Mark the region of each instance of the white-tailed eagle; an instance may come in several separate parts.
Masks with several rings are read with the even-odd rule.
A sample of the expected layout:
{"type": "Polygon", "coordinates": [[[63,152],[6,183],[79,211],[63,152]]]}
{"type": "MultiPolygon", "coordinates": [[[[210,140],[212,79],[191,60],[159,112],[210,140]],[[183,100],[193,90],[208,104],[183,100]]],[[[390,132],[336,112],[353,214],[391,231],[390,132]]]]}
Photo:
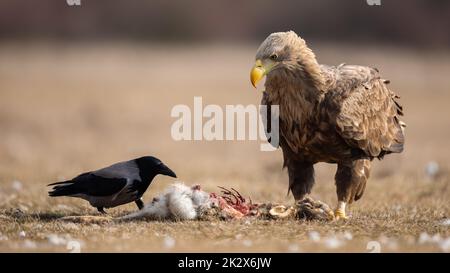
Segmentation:
{"type": "Polygon", "coordinates": [[[280,143],[284,158],[284,165],[288,170],[290,190],[297,201],[305,198],[311,191],[314,181],[314,164],[324,162],[337,164],[336,180],[338,203],[335,213],[336,218],[346,218],[345,206],[362,197],[369,176],[371,160],[375,158],[382,159],[386,154],[403,152],[404,142],[404,124],[400,119],[402,108],[397,101],[398,97],[387,87],[388,81],[381,78],[377,69],[365,66],[351,65],[328,66],[318,64],[314,54],[302,38],[292,31],[271,34],[260,46],[256,55],[256,62],[251,72],[251,81],[254,86],[266,75],[265,89],[261,105],[279,105],[279,123],[280,143]]]}

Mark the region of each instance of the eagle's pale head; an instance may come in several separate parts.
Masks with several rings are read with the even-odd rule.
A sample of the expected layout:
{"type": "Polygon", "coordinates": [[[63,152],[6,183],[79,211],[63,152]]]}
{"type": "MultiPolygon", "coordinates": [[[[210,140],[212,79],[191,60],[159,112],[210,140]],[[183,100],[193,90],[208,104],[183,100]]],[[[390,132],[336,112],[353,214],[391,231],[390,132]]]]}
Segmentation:
{"type": "Polygon", "coordinates": [[[262,43],[258,49],[256,55],[256,61],[254,66],[251,71],[250,75],[251,83],[255,87],[262,78],[270,73],[276,73],[277,70],[286,69],[294,71],[294,70],[307,68],[312,65],[318,66],[314,54],[307,46],[304,40],[291,30],[287,32],[279,32],[270,34],[262,43]]]}

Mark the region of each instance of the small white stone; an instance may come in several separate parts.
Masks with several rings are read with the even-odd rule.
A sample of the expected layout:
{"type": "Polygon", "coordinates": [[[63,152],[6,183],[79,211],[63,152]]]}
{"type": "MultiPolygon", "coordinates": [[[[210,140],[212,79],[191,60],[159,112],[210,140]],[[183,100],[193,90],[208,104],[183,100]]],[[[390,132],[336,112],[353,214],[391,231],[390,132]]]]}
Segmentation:
{"type": "Polygon", "coordinates": [[[175,239],[169,236],[166,236],[163,241],[163,244],[166,249],[170,249],[174,247],[176,243],[175,239]]]}
{"type": "Polygon", "coordinates": [[[20,231],[19,233],[19,237],[22,238],[26,237],[26,232],[24,231],[20,231]]]}
{"type": "Polygon", "coordinates": [[[440,234],[435,234],[432,236],[431,236],[427,233],[426,232],[422,232],[419,236],[418,242],[419,244],[423,244],[427,243],[436,244],[440,242],[441,241],[441,237],[440,234]]]}
{"type": "Polygon", "coordinates": [[[351,233],[347,231],[343,234],[344,239],[349,240],[349,241],[353,239],[353,237],[352,233],[351,233]]]}
{"type": "Polygon", "coordinates": [[[445,219],[442,221],[442,225],[446,226],[450,226],[450,219],[445,219]]]}
{"type": "Polygon", "coordinates": [[[26,248],[36,248],[37,246],[37,244],[33,241],[27,239],[27,241],[26,239],[23,243],[23,247],[26,248]]]}
{"type": "Polygon", "coordinates": [[[309,232],[308,233],[308,237],[311,241],[316,242],[320,241],[321,237],[319,233],[315,231],[311,231],[309,232]]]}
{"type": "Polygon", "coordinates": [[[444,240],[440,241],[439,244],[440,249],[444,252],[450,252],[450,237],[449,237],[444,240]]]}
{"type": "Polygon", "coordinates": [[[330,238],[326,238],[324,242],[326,247],[330,249],[335,249],[341,247],[343,244],[343,242],[337,238],[335,237],[328,237],[330,238]]]}
{"type": "Polygon", "coordinates": [[[430,240],[431,243],[439,243],[441,241],[441,237],[440,234],[436,234],[432,236],[430,240]]]}
{"type": "Polygon", "coordinates": [[[418,243],[420,244],[424,244],[429,242],[430,238],[431,237],[427,234],[429,233],[423,232],[419,235],[418,243]]]}
{"type": "Polygon", "coordinates": [[[300,248],[298,244],[290,244],[288,247],[288,252],[292,253],[296,253],[300,252],[300,248]]]}
{"type": "Polygon", "coordinates": [[[251,240],[247,239],[245,240],[243,240],[242,244],[246,247],[250,247],[254,244],[253,243],[251,240]]]}
{"type": "Polygon", "coordinates": [[[426,166],[425,168],[425,172],[428,178],[434,178],[438,175],[440,168],[438,163],[434,161],[430,161],[426,166]]]}
{"type": "Polygon", "coordinates": [[[66,239],[55,234],[50,234],[46,236],[49,243],[53,245],[64,245],[68,242],[67,241],[66,239]]]}
{"type": "Polygon", "coordinates": [[[18,181],[19,180],[15,180],[11,183],[13,184],[11,185],[14,190],[17,191],[22,191],[23,187],[23,186],[22,182],[18,181]]]}

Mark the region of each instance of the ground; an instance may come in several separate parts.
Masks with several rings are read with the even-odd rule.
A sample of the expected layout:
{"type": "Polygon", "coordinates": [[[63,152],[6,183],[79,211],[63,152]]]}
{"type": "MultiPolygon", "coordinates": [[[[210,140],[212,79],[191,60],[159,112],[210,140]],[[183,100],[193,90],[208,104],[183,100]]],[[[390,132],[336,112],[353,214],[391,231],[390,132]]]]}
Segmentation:
{"type": "MultiPolygon", "coordinates": [[[[450,245],[450,184],[449,167],[450,111],[448,107],[450,79],[450,52],[417,51],[386,47],[351,47],[347,45],[312,44],[320,61],[327,64],[351,63],[377,66],[396,92],[402,96],[401,103],[405,106],[406,138],[406,148],[404,154],[387,156],[385,160],[374,162],[373,173],[362,199],[351,207],[352,218],[348,221],[327,223],[290,220],[266,221],[251,219],[227,222],[188,221],[182,222],[81,223],[60,221],[60,217],[74,215],[98,215],[84,200],[65,198],[48,198],[46,184],[75,176],[81,172],[102,167],[115,162],[149,154],[159,157],[176,172],[180,180],[188,184],[201,184],[206,191],[218,191],[217,186],[233,187],[256,202],[276,202],[292,205],[293,197],[287,195],[287,174],[282,169],[282,152],[260,152],[258,141],[173,141],[170,131],[174,119],[169,114],[176,103],[193,107],[193,96],[202,96],[204,104],[258,104],[262,93],[250,87],[249,73],[257,45],[240,45],[176,46],[145,44],[136,45],[124,43],[64,44],[35,43],[31,44],[3,43],[0,48],[0,252],[69,251],[95,252],[104,251],[197,252],[201,251],[288,252],[366,252],[379,250],[383,252],[450,251],[450,245]]],[[[334,206],[336,199],[333,177],[336,166],[319,164],[312,196],[334,206]]],[[[172,182],[171,178],[157,177],[144,196],[146,202],[172,182]]],[[[110,216],[119,216],[137,209],[132,204],[108,210],[110,216]]]]}

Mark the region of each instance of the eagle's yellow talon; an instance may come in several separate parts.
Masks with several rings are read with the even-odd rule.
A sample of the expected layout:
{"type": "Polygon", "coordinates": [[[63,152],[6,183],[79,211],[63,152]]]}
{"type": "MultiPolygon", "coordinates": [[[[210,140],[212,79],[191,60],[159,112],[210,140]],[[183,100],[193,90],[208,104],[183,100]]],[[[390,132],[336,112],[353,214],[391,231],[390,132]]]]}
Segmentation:
{"type": "Polygon", "coordinates": [[[335,213],[335,219],[338,220],[343,219],[345,220],[349,218],[346,215],[345,210],[340,209],[336,209],[334,215],[335,213]]]}

